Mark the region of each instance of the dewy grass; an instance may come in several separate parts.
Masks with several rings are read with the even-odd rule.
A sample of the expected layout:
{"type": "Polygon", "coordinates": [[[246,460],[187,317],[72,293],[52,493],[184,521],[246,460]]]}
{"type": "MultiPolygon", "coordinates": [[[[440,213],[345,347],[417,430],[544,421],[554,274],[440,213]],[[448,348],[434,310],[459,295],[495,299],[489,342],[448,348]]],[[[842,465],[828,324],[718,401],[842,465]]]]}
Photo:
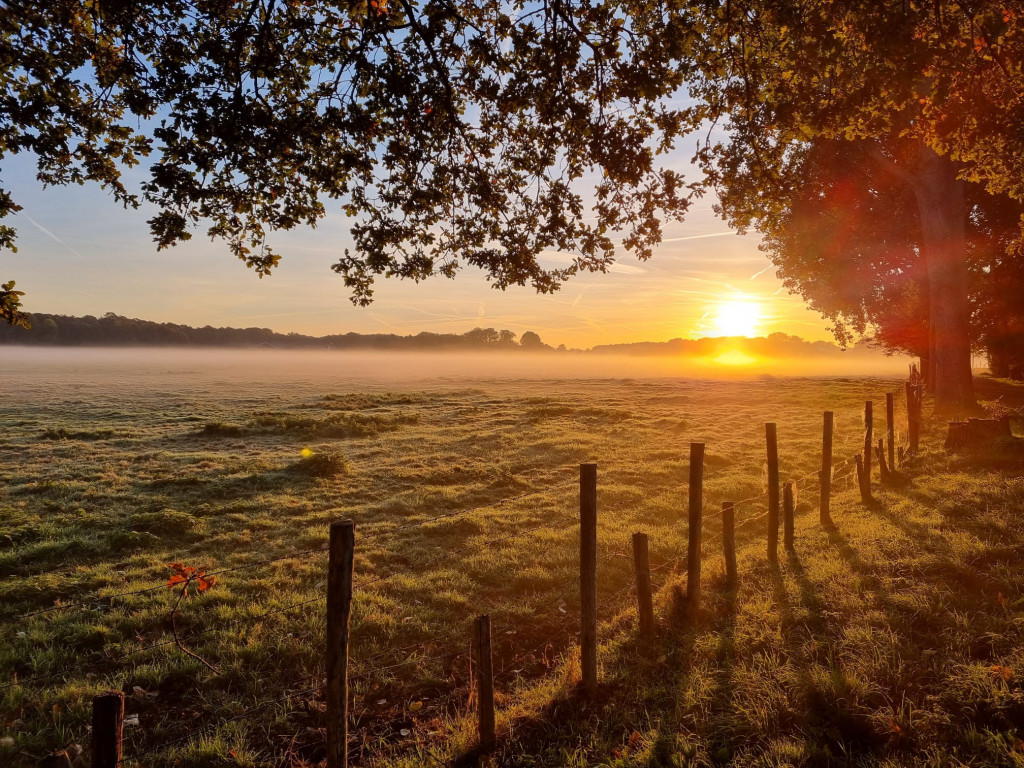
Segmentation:
{"type": "Polygon", "coordinates": [[[904,487],[876,490],[876,504],[865,508],[846,479],[835,492],[832,530],[817,525],[817,483],[801,480],[794,551],[773,568],[765,561],[763,499],[737,510],[740,584],[726,588],[720,549],[720,502],[761,495],[764,488],[764,421],[777,422],[783,480],[812,476],[819,466],[822,410],[836,411],[836,463],[860,449],[862,402],[901,389],[898,380],[781,379],[750,382],[615,380],[446,382],[415,392],[366,387],[345,391],[337,380],[213,387],[197,380],[119,382],[116,403],[105,394],[114,381],[82,391],[78,382],[37,381],[6,379],[0,403],[0,547],[0,766],[30,766],[46,753],[88,745],[91,696],[110,687],[127,691],[125,755],[145,766],[314,765],[324,757],[323,675],[327,530],[333,519],[356,520],[356,587],[352,621],[352,752],[356,765],[423,766],[457,757],[475,746],[468,651],[471,621],[482,612],[492,617],[500,743],[491,764],[509,766],[1023,765],[1024,713],[1024,484],[1017,470],[951,459],[939,451],[941,428],[932,424],[904,487]],[[588,703],[576,695],[578,610],[577,464],[592,461],[599,465],[600,695],[588,703]],[[706,442],[703,616],[696,627],[682,619],[688,442],[706,442]],[[638,529],[650,535],[658,636],[645,642],[635,632],[629,538],[638,529]],[[221,572],[214,588],[184,601],[176,620],[184,644],[221,670],[216,675],[173,645],[168,619],[176,595],[163,587],[172,561],[221,572]]]}

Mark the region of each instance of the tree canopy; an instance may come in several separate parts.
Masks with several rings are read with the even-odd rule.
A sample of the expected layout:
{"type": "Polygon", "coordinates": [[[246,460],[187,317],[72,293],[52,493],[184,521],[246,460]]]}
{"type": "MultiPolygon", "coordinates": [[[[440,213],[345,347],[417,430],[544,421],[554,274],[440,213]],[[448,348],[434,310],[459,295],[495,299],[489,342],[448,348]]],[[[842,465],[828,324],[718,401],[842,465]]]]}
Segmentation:
{"type": "MultiPolygon", "coordinates": [[[[878,244],[897,238],[885,258],[910,258],[909,243],[921,254],[925,279],[917,284],[926,290],[928,380],[941,406],[955,408],[971,404],[969,269],[967,254],[968,182],[992,196],[1024,200],[1020,171],[1024,135],[1015,127],[1024,124],[1021,20],[1015,7],[993,3],[838,0],[798,3],[781,0],[730,0],[690,4],[684,13],[695,34],[690,90],[707,107],[707,119],[724,123],[728,139],[706,143],[697,154],[721,200],[721,212],[737,228],[753,226],[778,236],[796,208],[807,204],[806,187],[815,185],[812,150],[830,143],[901,183],[905,201],[912,201],[916,234],[896,231],[906,222],[871,222],[864,236],[878,244]]],[[[782,261],[782,275],[834,314],[844,298],[829,295],[837,281],[808,279],[794,262],[782,261]]],[[[822,266],[838,275],[855,267],[882,274],[869,246],[859,250],[866,262],[830,261],[822,266]]],[[[908,306],[905,301],[892,301],[893,285],[867,301],[887,303],[896,314],[908,306]]],[[[1021,241],[1019,225],[1010,247],[1014,253],[1021,241]]],[[[853,207],[849,222],[865,223],[853,207]]],[[[867,172],[856,183],[871,183],[867,172]]]]}
{"type": "MultiPolygon", "coordinates": [[[[554,0],[509,5],[449,0],[361,0],[339,3],[320,0],[56,0],[42,4],[3,0],[0,21],[0,158],[20,151],[34,154],[43,184],[100,183],[126,207],[149,201],[159,209],[149,222],[160,249],[188,239],[199,224],[262,276],[279,263],[272,236],[275,231],[318,223],[332,204],[349,216],[354,244],[334,264],[358,304],[370,301],[376,275],[421,279],[475,264],[499,287],[526,283],[545,293],[579,270],[603,270],[614,259],[615,238],[644,259],[660,236],[661,219],[683,214],[687,197],[678,175],[655,162],[691,120],[660,101],[682,83],[683,40],[666,8],[651,4],[554,0]],[[123,169],[146,161],[151,167],[141,190],[124,183],[123,169]],[[574,254],[569,266],[546,268],[539,257],[547,248],[574,254]]],[[[19,209],[8,193],[0,191],[0,218],[19,209]]],[[[0,245],[12,246],[15,232],[0,228],[0,245]]],[[[7,301],[4,315],[12,320],[18,307],[7,301]]]]}
{"type": "MultiPolygon", "coordinates": [[[[765,236],[762,247],[779,268],[786,285],[832,322],[835,337],[847,345],[857,336],[870,335],[886,349],[929,358],[929,300],[928,279],[913,193],[901,182],[871,162],[869,145],[818,139],[804,146],[799,162],[804,183],[787,205],[762,218],[758,226],[765,236]]],[[[1024,205],[1006,196],[989,194],[980,185],[966,184],[967,250],[972,343],[988,352],[992,365],[1007,373],[1013,362],[1012,348],[1024,342],[1019,326],[1024,317],[1024,261],[1009,253],[1020,234],[1019,222],[1024,205]]]]}

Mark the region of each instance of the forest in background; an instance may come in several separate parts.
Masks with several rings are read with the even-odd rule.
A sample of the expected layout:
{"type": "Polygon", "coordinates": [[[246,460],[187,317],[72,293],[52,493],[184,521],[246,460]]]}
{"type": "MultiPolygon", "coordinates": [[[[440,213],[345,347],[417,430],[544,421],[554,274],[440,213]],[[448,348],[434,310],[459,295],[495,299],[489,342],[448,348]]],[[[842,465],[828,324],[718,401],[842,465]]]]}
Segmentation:
{"type": "Polygon", "coordinates": [[[270,347],[277,349],[368,349],[418,351],[477,351],[484,350],[613,354],[639,356],[707,356],[719,353],[724,345],[752,356],[762,357],[878,355],[878,348],[863,342],[845,349],[826,341],[811,341],[781,333],[755,338],[735,338],[673,339],[669,341],[598,345],[589,350],[567,349],[564,344],[557,347],[546,344],[536,332],[526,330],[521,337],[511,330],[478,327],[461,334],[443,334],[423,332],[414,335],[349,333],[314,336],[295,333],[279,333],[267,328],[195,327],[172,323],[160,323],[108,313],[100,317],[32,313],[30,328],[0,325],[0,344],[14,345],[87,347],[100,346],[270,347]]]}

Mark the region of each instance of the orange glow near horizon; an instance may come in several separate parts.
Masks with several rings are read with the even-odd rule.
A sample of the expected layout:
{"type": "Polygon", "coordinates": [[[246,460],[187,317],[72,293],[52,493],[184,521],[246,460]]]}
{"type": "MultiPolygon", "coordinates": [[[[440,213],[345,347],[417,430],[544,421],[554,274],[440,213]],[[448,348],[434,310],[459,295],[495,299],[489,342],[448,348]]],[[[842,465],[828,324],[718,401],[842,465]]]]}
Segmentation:
{"type": "Polygon", "coordinates": [[[724,366],[746,366],[758,362],[758,358],[754,357],[739,349],[734,348],[724,350],[708,361],[714,364],[724,366]]]}
{"type": "Polygon", "coordinates": [[[752,337],[757,335],[758,329],[763,319],[761,304],[746,298],[730,298],[722,301],[717,305],[712,322],[712,331],[708,336],[739,336],[752,337]]]}

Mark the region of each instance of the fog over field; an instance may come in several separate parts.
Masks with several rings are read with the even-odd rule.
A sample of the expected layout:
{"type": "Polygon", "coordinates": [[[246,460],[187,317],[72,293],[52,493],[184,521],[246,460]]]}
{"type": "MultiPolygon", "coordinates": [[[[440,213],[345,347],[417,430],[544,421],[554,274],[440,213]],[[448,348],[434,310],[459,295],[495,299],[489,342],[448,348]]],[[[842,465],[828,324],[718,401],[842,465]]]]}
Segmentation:
{"type": "Polygon", "coordinates": [[[68,348],[15,347],[0,347],[0,384],[5,395],[13,395],[19,388],[68,383],[69,377],[83,390],[115,395],[120,388],[172,387],[185,389],[230,386],[233,381],[280,386],[284,383],[339,386],[394,386],[405,383],[453,385],[470,380],[682,377],[704,379],[738,379],[771,376],[875,376],[898,375],[906,371],[906,358],[859,350],[801,359],[783,357],[756,359],[738,351],[726,351],[714,358],[583,353],[530,353],[526,352],[440,353],[353,351],[286,351],[267,349],[68,348]]]}

